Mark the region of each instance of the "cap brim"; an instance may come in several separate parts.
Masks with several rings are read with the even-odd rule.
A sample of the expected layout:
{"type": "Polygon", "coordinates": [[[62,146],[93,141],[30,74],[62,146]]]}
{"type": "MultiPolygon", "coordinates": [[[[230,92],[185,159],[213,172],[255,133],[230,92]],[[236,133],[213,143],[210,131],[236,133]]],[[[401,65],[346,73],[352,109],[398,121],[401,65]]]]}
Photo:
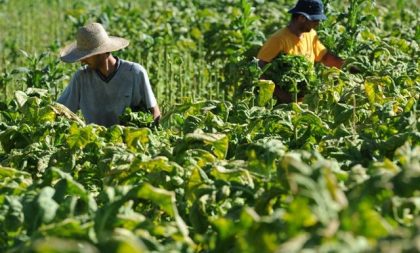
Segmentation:
{"type": "Polygon", "coordinates": [[[62,49],[60,53],[60,59],[65,62],[69,63],[73,63],[84,59],[94,55],[110,52],[116,51],[124,48],[129,45],[129,41],[123,38],[110,36],[108,42],[96,48],[87,50],[81,50],[77,48],[77,44],[78,43],[74,42],[62,49]]]}
{"type": "Polygon", "coordinates": [[[318,21],[327,19],[327,16],[326,18],[325,14],[310,15],[304,12],[298,11],[294,10],[296,9],[292,9],[288,11],[289,13],[294,14],[300,14],[304,16],[309,20],[314,21],[318,21]]]}

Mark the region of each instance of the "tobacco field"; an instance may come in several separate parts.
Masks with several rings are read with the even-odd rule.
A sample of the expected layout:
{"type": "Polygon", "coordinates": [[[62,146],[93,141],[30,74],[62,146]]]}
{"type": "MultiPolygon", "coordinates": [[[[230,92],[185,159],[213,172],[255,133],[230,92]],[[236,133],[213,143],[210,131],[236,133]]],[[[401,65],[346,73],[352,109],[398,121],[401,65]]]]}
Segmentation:
{"type": "Polygon", "coordinates": [[[308,89],[303,102],[277,105],[272,98],[273,83],[258,79],[265,70],[258,68],[255,56],[266,39],[291,19],[287,12],[296,2],[283,0],[222,0],[90,1],[34,0],[30,7],[30,1],[0,0],[0,248],[0,252],[78,252],[82,253],[169,252],[259,252],[420,252],[420,74],[420,22],[418,1],[324,0],[326,19],[316,30],[325,46],[347,61],[343,69],[309,65],[302,58],[286,57],[289,68],[281,74],[281,82],[290,81],[297,89],[296,82],[307,81],[308,89]],[[160,124],[155,125],[150,114],[127,109],[121,117],[121,124],[107,128],[92,124],[86,125],[80,113],[74,113],[55,102],[79,64],[68,65],[59,61],[59,49],[74,39],[77,28],[90,21],[101,22],[112,35],[130,39],[130,47],[112,54],[124,59],[138,62],[146,68],[163,114],[160,124]],[[34,27],[27,27],[32,18],[37,21],[34,27]],[[18,12],[20,8],[33,13],[29,15],[18,12]],[[44,9],[36,12],[36,3],[44,9]],[[355,66],[360,72],[350,73],[355,66]]]}

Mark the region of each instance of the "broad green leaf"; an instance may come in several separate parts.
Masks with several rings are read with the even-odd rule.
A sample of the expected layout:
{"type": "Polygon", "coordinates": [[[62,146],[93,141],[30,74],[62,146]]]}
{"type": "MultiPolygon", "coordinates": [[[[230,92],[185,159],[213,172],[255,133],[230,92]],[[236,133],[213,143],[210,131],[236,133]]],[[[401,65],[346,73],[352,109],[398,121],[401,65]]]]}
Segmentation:
{"type": "Polygon", "coordinates": [[[41,224],[51,222],[55,217],[59,206],[53,198],[55,191],[52,187],[48,186],[42,188],[38,194],[35,192],[30,192],[26,193],[22,202],[24,207],[23,209],[25,217],[25,224],[24,224],[28,231],[28,234],[31,234],[38,229],[41,224]]]}
{"type": "Polygon", "coordinates": [[[206,150],[200,149],[189,149],[184,152],[177,160],[178,163],[185,167],[187,167],[191,165],[193,166],[197,166],[201,168],[204,166],[217,160],[217,159],[213,154],[206,150]]]}
{"type": "Polygon", "coordinates": [[[7,208],[7,213],[5,213],[4,221],[1,216],[2,211],[0,211],[0,220],[2,220],[3,225],[3,229],[10,232],[14,231],[18,231],[21,228],[24,221],[24,216],[22,203],[20,201],[22,200],[17,196],[12,196],[5,196],[5,201],[3,204],[0,200],[0,203],[3,207],[3,211],[6,206],[7,208]]]}
{"type": "Polygon", "coordinates": [[[193,241],[189,238],[188,234],[189,232],[187,227],[185,223],[179,214],[177,208],[175,204],[176,201],[174,192],[171,192],[160,188],[156,188],[149,184],[145,183],[139,188],[135,194],[139,198],[147,199],[158,205],[161,209],[174,218],[179,229],[185,240],[189,244],[193,244],[193,241]]]}
{"type": "Polygon", "coordinates": [[[354,110],[353,106],[348,105],[346,104],[338,103],[333,107],[334,119],[334,126],[338,126],[341,124],[345,124],[351,121],[352,120],[353,110],[354,110]]]}
{"type": "Polygon", "coordinates": [[[46,225],[40,225],[39,232],[44,235],[50,236],[54,236],[68,238],[89,238],[89,230],[94,224],[90,222],[88,223],[84,223],[80,220],[73,218],[66,218],[64,220],[46,225]]]}
{"type": "Polygon", "coordinates": [[[208,177],[204,171],[200,168],[196,166],[194,166],[190,168],[192,170],[190,176],[187,181],[188,181],[186,189],[186,195],[189,201],[193,202],[196,198],[197,197],[198,197],[203,193],[197,194],[199,193],[198,189],[209,189],[211,182],[212,182],[208,177]]]}
{"type": "Polygon", "coordinates": [[[209,195],[204,195],[197,200],[193,202],[192,206],[189,209],[189,221],[192,225],[196,233],[200,233],[201,234],[205,233],[208,229],[209,224],[208,217],[208,216],[205,210],[205,206],[206,199],[204,198],[208,196],[209,195]]]}
{"type": "Polygon", "coordinates": [[[256,84],[259,88],[259,93],[257,98],[257,102],[258,106],[264,106],[272,99],[275,86],[274,82],[270,80],[259,80],[256,84]]]}
{"type": "Polygon", "coordinates": [[[163,156],[158,156],[150,160],[141,162],[142,163],[136,164],[138,168],[143,169],[149,172],[161,171],[172,172],[177,164],[175,163],[170,162],[168,158],[163,156]]]}
{"type": "Polygon", "coordinates": [[[305,175],[309,175],[312,171],[310,167],[306,163],[302,161],[301,156],[300,154],[292,152],[288,153],[286,153],[283,157],[280,162],[281,167],[287,171],[292,171],[296,170],[305,175]]]}
{"type": "Polygon", "coordinates": [[[246,160],[248,163],[248,167],[247,169],[262,176],[269,177],[276,171],[276,161],[281,158],[284,154],[286,148],[281,141],[274,139],[264,139],[257,142],[242,145],[237,149],[237,153],[235,155],[236,158],[246,160]]]}
{"type": "Polygon", "coordinates": [[[92,142],[98,138],[98,137],[93,126],[89,125],[85,127],[80,127],[75,124],[71,124],[70,131],[68,136],[66,140],[69,147],[69,148],[74,149],[81,149],[85,147],[88,143],[92,142]]]}
{"type": "Polygon", "coordinates": [[[27,94],[22,91],[16,91],[15,93],[15,97],[16,101],[20,107],[23,107],[26,102],[28,99],[29,98],[27,94]]]}
{"type": "Polygon", "coordinates": [[[128,149],[132,151],[143,151],[143,152],[147,151],[147,148],[150,143],[150,137],[152,134],[151,130],[148,128],[139,128],[141,129],[130,128],[126,127],[128,128],[124,128],[124,140],[127,145],[128,149]]]}
{"type": "Polygon", "coordinates": [[[228,136],[224,134],[208,133],[203,133],[195,132],[193,133],[187,134],[185,138],[186,143],[191,145],[198,146],[203,146],[203,148],[212,152],[220,159],[222,159],[226,157],[228,146],[228,136]]]}
{"type": "Polygon", "coordinates": [[[301,231],[303,228],[308,227],[314,226],[318,221],[318,219],[314,213],[313,213],[309,204],[309,199],[298,196],[290,203],[286,206],[287,211],[284,215],[284,219],[288,224],[288,228],[291,235],[294,235],[301,231]]]}
{"type": "Polygon", "coordinates": [[[375,95],[375,91],[374,87],[375,87],[374,83],[372,83],[366,80],[364,84],[364,87],[366,95],[370,104],[374,104],[376,102],[375,95]]]}
{"type": "Polygon", "coordinates": [[[55,190],[50,187],[46,187],[41,190],[41,191],[37,199],[37,203],[39,208],[38,212],[40,213],[42,217],[42,221],[47,223],[53,220],[55,216],[57,210],[59,206],[53,199],[54,193],[55,195],[55,190]]]}
{"type": "Polygon", "coordinates": [[[123,142],[123,138],[124,130],[120,125],[114,125],[109,128],[105,134],[106,137],[109,142],[117,144],[117,143],[121,143],[123,142]]]}
{"type": "Polygon", "coordinates": [[[408,112],[411,111],[414,106],[416,102],[415,98],[410,98],[406,104],[404,108],[404,112],[408,112]]]}
{"type": "Polygon", "coordinates": [[[42,123],[40,124],[47,122],[54,122],[56,118],[56,115],[54,111],[51,107],[44,107],[40,109],[38,117],[38,122],[42,123]]]}
{"type": "Polygon", "coordinates": [[[99,253],[99,250],[91,244],[85,241],[80,241],[69,239],[63,239],[56,237],[47,237],[45,238],[36,240],[32,245],[31,248],[32,251],[38,253],[82,253],[80,252],[87,253],[99,253]]]}
{"type": "Polygon", "coordinates": [[[136,182],[138,181],[138,177],[137,173],[140,171],[144,171],[148,173],[154,173],[164,171],[171,173],[176,167],[182,171],[184,169],[174,162],[170,162],[167,157],[162,156],[158,156],[150,160],[149,158],[145,160],[136,158],[130,164],[126,164],[129,166],[123,166],[114,168],[109,172],[110,176],[110,180],[116,180],[121,182],[125,182],[129,183],[134,180],[136,182]]]}
{"type": "Polygon", "coordinates": [[[239,228],[233,221],[227,218],[221,217],[212,217],[210,220],[212,225],[217,232],[217,236],[222,240],[228,239],[235,235],[237,232],[239,228]]]}
{"type": "Polygon", "coordinates": [[[228,169],[224,167],[222,162],[222,164],[218,165],[214,165],[210,173],[215,179],[221,180],[229,182],[237,182],[248,186],[252,188],[254,187],[254,183],[252,179],[252,178],[247,170],[238,168],[239,169],[228,169]]]}
{"type": "Polygon", "coordinates": [[[314,113],[310,111],[304,111],[302,112],[293,118],[293,124],[295,125],[299,125],[303,123],[306,123],[312,126],[316,126],[328,129],[328,126],[323,122],[321,118],[314,113]]]}
{"type": "Polygon", "coordinates": [[[12,168],[0,166],[0,178],[3,180],[5,180],[9,178],[18,178],[27,179],[31,179],[31,175],[29,173],[12,168]]]}
{"type": "Polygon", "coordinates": [[[60,180],[54,186],[56,190],[55,197],[58,201],[61,201],[65,196],[70,195],[74,195],[79,197],[85,201],[88,201],[88,193],[85,189],[85,187],[73,179],[73,177],[69,174],[64,172],[59,169],[55,168],[51,168],[52,172],[53,173],[59,176],[60,180]]]}
{"type": "Polygon", "coordinates": [[[156,188],[146,183],[141,186],[137,193],[137,197],[150,200],[157,205],[168,214],[173,217],[177,214],[176,208],[174,204],[175,202],[175,197],[174,193],[160,188],[156,188]]]}
{"type": "Polygon", "coordinates": [[[101,248],[101,252],[106,253],[145,253],[149,252],[143,242],[136,236],[130,231],[125,229],[120,228],[116,228],[110,238],[104,244],[101,248]]]}
{"type": "Polygon", "coordinates": [[[380,214],[372,205],[373,204],[366,199],[353,208],[344,212],[342,216],[342,225],[344,230],[352,231],[354,233],[371,239],[375,239],[382,238],[386,236],[391,232],[391,228],[384,218],[380,214]]]}

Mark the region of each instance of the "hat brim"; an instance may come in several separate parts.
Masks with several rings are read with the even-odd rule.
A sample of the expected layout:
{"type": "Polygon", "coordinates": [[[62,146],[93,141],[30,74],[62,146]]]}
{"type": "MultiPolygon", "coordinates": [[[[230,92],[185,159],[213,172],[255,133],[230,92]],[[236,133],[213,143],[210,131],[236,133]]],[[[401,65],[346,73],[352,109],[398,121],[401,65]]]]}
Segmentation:
{"type": "Polygon", "coordinates": [[[73,63],[84,59],[94,55],[110,52],[116,51],[124,48],[129,45],[129,41],[123,38],[110,36],[108,42],[96,48],[87,50],[82,50],[77,47],[77,42],[74,42],[61,50],[60,55],[60,59],[65,62],[69,63],[73,63]]]}
{"type": "Polygon", "coordinates": [[[313,21],[318,21],[327,19],[328,18],[324,15],[326,14],[316,14],[310,15],[307,13],[295,10],[296,9],[292,9],[288,11],[288,12],[292,14],[300,14],[306,17],[308,20],[313,21]]]}

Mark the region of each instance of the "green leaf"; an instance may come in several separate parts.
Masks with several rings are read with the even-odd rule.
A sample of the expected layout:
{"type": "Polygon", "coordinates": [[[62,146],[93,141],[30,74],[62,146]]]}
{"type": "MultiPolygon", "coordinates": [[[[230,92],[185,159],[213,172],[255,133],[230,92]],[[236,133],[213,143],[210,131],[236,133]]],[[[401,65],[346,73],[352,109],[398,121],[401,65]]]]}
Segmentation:
{"type": "Polygon", "coordinates": [[[258,106],[264,106],[272,99],[275,86],[274,82],[270,80],[259,80],[256,84],[259,88],[259,94],[258,92],[257,102],[258,106]]]}
{"type": "Polygon", "coordinates": [[[144,244],[139,238],[138,236],[134,235],[131,231],[124,229],[120,228],[116,228],[111,236],[101,247],[101,252],[106,253],[145,253],[149,252],[147,248],[144,244]]]}
{"type": "Polygon", "coordinates": [[[122,136],[123,138],[123,131],[124,131],[122,127],[118,125],[113,125],[115,126],[110,127],[106,133],[106,137],[109,142],[114,143],[122,143],[123,141],[122,136]]]}
{"type": "Polygon", "coordinates": [[[87,242],[83,241],[79,241],[68,239],[62,239],[55,237],[48,237],[43,239],[39,239],[34,242],[30,248],[33,252],[38,253],[81,253],[79,252],[88,253],[99,253],[99,250],[91,244],[87,242]]]}
{"type": "Polygon", "coordinates": [[[128,149],[132,151],[146,151],[148,146],[150,143],[150,137],[152,134],[151,130],[148,128],[142,128],[138,129],[134,128],[125,128],[124,131],[124,141],[127,145],[128,149]]]}
{"type": "Polygon", "coordinates": [[[383,218],[379,212],[375,210],[374,205],[366,199],[353,208],[351,208],[356,210],[346,210],[343,214],[342,224],[344,229],[365,237],[373,239],[377,239],[382,238],[386,236],[391,232],[391,228],[384,218],[383,218]]]}
{"type": "Polygon", "coordinates": [[[245,169],[246,167],[246,162],[234,161],[233,162],[227,163],[223,163],[217,164],[213,166],[210,173],[215,179],[222,180],[228,182],[237,182],[248,186],[252,188],[254,187],[254,183],[252,178],[248,170],[241,168],[229,169],[224,166],[236,166],[232,164],[238,164],[240,163],[245,169]]]}
{"type": "Polygon", "coordinates": [[[78,219],[72,218],[67,218],[62,221],[40,226],[39,231],[42,235],[55,236],[65,238],[80,238],[89,239],[89,231],[93,224],[94,223],[84,223],[78,219]]]}
{"type": "Polygon", "coordinates": [[[137,197],[150,200],[157,205],[168,214],[173,217],[175,216],[177,211],[175,211],[176,208],[174,204],[175,202],[175,196],[173,192],[170,192],[160,188],[156,188],[146,183],[147,184],[143,184],[137,192],[137,197]]]}
{"type": "Polygon", "coordinates": [[[4,180],[3,181],[10,178],[19,178],[32,181],[31,179],[31,175],[29,173],[12,168],[0,166],[0,179],[4,180]]]}
{"type": "Polygon", "coordinates": [[[179,230],[188,244],[193,244],[193,241],[189,238],[188,234],[189,232],[187,227],[185,223],[179,214],[175,204],[176,202],[175,193],[160,188],[156,188],[149,184],[145,183],[137,190],[135,190],[136,197],[150,200],[157,205],[168,214],[172,217],[174,217],[179,230]]]}
{"type": "Polygon", "coordinates": [[[345,124],[349,122],[352,118],[353,111],[353,107],[349,105],[340,103],[338,103],[333,107],[334,123],[335,128],[341,124],[345,124]]]}
{"type": "Polygon", "coordinates": [[[22,91],[16,91],[15,94],[15,99],[16,101],[19,106],[19,107],[23,107],[23,106],[26,102],[28,99],[29,98],[27,94],[22,91]]]}
{"type": "Polygon", "coordinates": [[[75,124],[72,124],[70,128],[70,132],[66,140],[67,143],[70,149],[81,149],[85,147],[88,143],[92,142],[98,138],[98,136],[96,135],[94,127],[90,125],[84,127],[80,127],[75,124]]]}
{"type": "Polygon", "coordinates": [[[203,133],[195,132],[186,135],[185,139],[187,146],[192,145],[200,147],[201,146],[205,149],[210,151],[215,154],[214,155],[220,159],[222,159],[226,157],[228,146],[228,136],[224,134],[208,133],[203,133]]]}
{"type": "Polygon", "coordinates": [[[370,104],[374,104],[376,99],[375,98],[375,93],[374,84],[366,80],[364,84],[365,93],[366,93],[368,99],[370,104]]]}
{"type": "Polygon", "coordinates": [[[37,199],[37,203],[39,207],[39,212],[41,213],[42,217],[42,221],[47,223],[53,220],[55,216],[57,210],[59,206],[53,199],[54,193],[55,195],[55,190],[50,187],[46,187],[41,190],[41,191],[37,199]]]}
{"type": "Polygon", "coordinates": [[[31,234],[38,229],[39,226],[43,223],[48,223],[52,221],[55,217],[59,206],[53,198],[55,191],[52,187],[46,186],[40,190],[39,194],[35,195],[34,191],[25,194],[23,202],[25,219],[25,226],[28,230],[28,234],[31,234]]]}

